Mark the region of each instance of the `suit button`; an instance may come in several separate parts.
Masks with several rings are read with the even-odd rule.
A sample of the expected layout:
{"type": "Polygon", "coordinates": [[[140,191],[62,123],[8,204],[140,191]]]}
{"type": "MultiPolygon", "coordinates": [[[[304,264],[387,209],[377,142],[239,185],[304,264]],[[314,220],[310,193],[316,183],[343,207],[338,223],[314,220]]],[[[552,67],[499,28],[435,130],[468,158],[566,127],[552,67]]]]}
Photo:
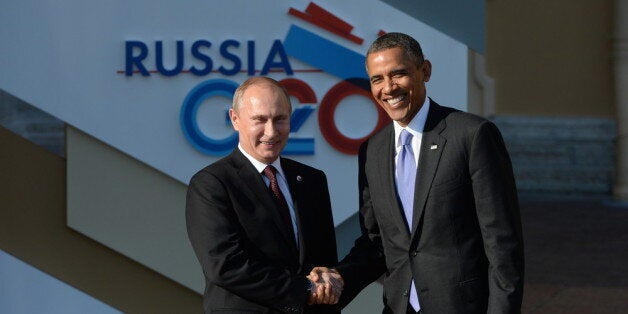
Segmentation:
{"type": "Polygon", "coordinates": [[[416,257],[418,255],[418,251],[412,251],[410,255],[413,257],[416,257]]]}

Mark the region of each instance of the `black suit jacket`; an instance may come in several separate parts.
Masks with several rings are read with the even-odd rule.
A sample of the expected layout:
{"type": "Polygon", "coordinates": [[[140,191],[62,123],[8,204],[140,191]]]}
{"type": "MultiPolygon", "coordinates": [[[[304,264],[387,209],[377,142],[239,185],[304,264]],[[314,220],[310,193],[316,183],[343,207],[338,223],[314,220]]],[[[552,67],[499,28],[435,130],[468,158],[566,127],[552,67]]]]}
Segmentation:
{"type": "Polygon", "coordinates": [[[236,313],[306,313],[329,312],[325,306],[305,306],[308,295],[306,276],[314,266],[333,266],[337,261],[335,235],[329,195],[325,174],[321,171],[289,159],[281,158],[281,165],[286,176],[297,216],[299,249],[295,245],[294,234],[282,221],[272,197],[260,174],[245,156],[236,148],[230,155],[201,170],[191,178],[187,195],[186,216],[189,239],[202,266],[206,281],[203,305],[205,312],[236,313]]]}
{"type": "Polygon", "coordinates": [[[337,267],[346,283],[343,303],[347,302],[366,285],[384,273],[384,312],[406,313],[411,279],[415,280],[423,313],[520,313],[523,285],[523,248],[519,207],[510,159],[498,129],[490,122],[482,118],[450,108],[440,106],[432,100],[421,143],[415,192],[412,230],[408,230],[395,187],[394,162],[395,158],[394,131],[392,124],[384,128],[362,146],[359,157],[360,205],[360,220],[363,233],[348,256],[337,267]]]}

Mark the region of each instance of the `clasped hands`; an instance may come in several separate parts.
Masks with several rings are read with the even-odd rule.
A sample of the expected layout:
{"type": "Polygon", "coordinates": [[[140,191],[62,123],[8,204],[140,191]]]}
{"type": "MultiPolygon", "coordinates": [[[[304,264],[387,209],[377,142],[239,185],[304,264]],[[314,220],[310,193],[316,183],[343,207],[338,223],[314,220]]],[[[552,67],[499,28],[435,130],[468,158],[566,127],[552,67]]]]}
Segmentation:
{"type": "Polygon", "coordinates": [[[314,267],[307,277],[313,284],[313,288],[308,299],[308,305],[319,304],[337,304],[343,289],[344,281],[341,275],[336,270],[325,267],[314,267]]]}

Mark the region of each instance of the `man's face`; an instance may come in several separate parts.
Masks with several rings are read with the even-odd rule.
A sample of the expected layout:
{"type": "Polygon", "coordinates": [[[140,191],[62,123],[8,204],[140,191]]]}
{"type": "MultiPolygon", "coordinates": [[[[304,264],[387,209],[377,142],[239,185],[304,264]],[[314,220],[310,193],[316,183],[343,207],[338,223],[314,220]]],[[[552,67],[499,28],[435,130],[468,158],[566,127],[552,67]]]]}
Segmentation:
{"type": "Polygon", "coordinates": [[[259,161],[268,164],[274,162],[279,156],[287,142],[290,129],[290,119],[291,111],[290,106],[282,91],[278,87],[268,84],[262,83],[248,87],[242,97],[242,101],[237,112],[231,108],[229,113],[234,129],[239,132],[239,142],[243,150],[259,161]]]}
{"type": "Polygon", "coordinates": [[[406,126],[421,108],[426,96],[425,82],[429,81],[431,73],[431,65],[429,61],[425,60],[420,65],[406,55],[401,48],[391,48],[369,54],[366,61],[367,69],[370,80],[372,94],[381,107],[386,111],[390,118],[396,121],[402,126],[406,126]]]}

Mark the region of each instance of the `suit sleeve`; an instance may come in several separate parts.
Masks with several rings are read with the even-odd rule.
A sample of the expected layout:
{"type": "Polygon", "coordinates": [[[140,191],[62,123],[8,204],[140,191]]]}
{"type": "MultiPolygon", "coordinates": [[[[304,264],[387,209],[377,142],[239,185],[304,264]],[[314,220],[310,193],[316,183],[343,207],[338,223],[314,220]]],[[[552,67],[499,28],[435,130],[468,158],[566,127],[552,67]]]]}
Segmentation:
{"type": "Polygon", "coordinates": [[[319,173],[320,183],[315,186],[321,190],[320,198],[315,201],[318,203],[317,209],[321,211],[318,215],[317,219],[316,227],[320,229],[316,234],[317,236],[316,243],[309,243],[308,245],[319,245],[322,247],[317,250],[321,256],[319,256],[319,262],[323,262],[324,264],[316,266],[324,266],[331,267],[338,263],[337,247],[336,243],[335,228],[333,220],[333,216],[330,197],[326,176],[321,170],[319,173]]]}
{"type": "Polygon", "coordinates": [[[359,292],[386,272],[385,258],[382,244],[379,226],[372,207],[371,199],[369,189],[369,185],[366,174],[366,154],[368,143],[367,141],[360,147],[359,160],[359,193],[360,197],[359,202],[360,206],[359,215],[361,232],[361,236],[356,240],[354,246],[349,253],[339,264],[336,268],[342,276],[345,281],[345,286],[339,303],[343,306],[347,305],[359,292]]]}
{"type": "Polygon", "coordinates": [[[227,191],[218,178],[206,171],[202,171],[193,177],[188,188],[186,207],[186,219],[189,238],[208,281],[250,301],[283,311],[302,312],[308,296],[307,289],[307,281],[305,277],[292,275],[286,269],[273,265],[248,244],[246,236],[235,212],[232,207],[227,191]]]}
{"type": "Polygon", "coordinates": [[[516,188],[511,162],[501,135],[495,125],[490,122],[484,122],[477,130],[473,137],[470,155],[469,168],[473,187],[473,191],[478,219],[483,239],[484,247],[489,263],[488,276],[489,290],[488,313],[520,313],[523,291],[523,279],[524,265],[522,231],[516,188]]]}
{"type": "MultiPolygon", "coordinates": [[[[321,171],[317,171],[316,174],[317,179],[314,188],[320,192],[311,194],[316,197],[310,201],[316,205],[315,211],[311,211],[316,215],[308,217],[304,223],[316,228],[315,234],[316,238],[308,243],[308,251],[316,252],[316,256],[312,256],[317,260],[313,264],[305,266],[304,270],[308,271],[317,266],[332,267],[338,263],[337,249],[334,224],[328,185],[326,175],[321,171]]],[[[339,304],[334,305],[306,305],[306,312],[311,313],[339,313],[342,308],[339,304]]]]}

